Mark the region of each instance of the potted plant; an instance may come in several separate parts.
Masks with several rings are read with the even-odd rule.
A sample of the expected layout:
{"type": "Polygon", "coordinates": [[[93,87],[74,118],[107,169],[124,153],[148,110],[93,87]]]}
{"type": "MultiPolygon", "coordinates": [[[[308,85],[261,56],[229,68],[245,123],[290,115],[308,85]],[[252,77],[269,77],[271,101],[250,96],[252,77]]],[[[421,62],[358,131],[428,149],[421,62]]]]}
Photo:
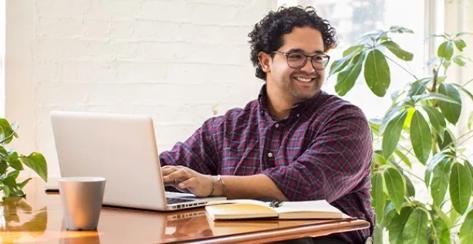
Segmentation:
{"type": "Polygon", "coordinates": [[[471,204],[473,191],[473,167],[462,146],[473,134],[471,127],[463,134],[457,135],[453,133],[458,126],[459,119],[465,99],[473,99],[473,95],[466,87],[473,79],[463,82],[455,81],[447,76],[447,70],[453,65],[463,67],[468,59],[461,54],[466,44],[462,38],[466,33],[435,35],[431,38],[442,38],[435,58],[429,62],[430,75],[420,77],[411,73],[401,63],[413,60],[413,54],[400,47],[392,37],[398,34],[412,33],[410,29],[394,26],[388,30],[371,32],[364,35],[359,42],[345,50],[342,58],[332,62],[329,75],[337,75],[336,92],[342,96],[351,90],[363,70],[363,77],[371,92],[380,97],[384,97],[390,85],[391,79],[390,65],[399,66],[412,77],[405,88],[391,94],[392,104],[381,119],[369,120],[373,133],[375,151],[372,164],[372,201],[376,216],[374,243],[383,243],[383,232],[387,232],[390,243],[453,243],[459,239],[461,243],[473,243],[473,209],[471,204]],[[428,199],[416,197],[419,190],[427,192],[428,199]],[[412,171],[413,166],[423,169],[421,173],[412,171]]]}
{"type": "Polygon", "coordinates": [[[26,156],[18,153],[15,151],[6,149],[5,145],[9,144],[17,135],[11,124],[5,118],[0,118],[0,193],[3,193],[3,198],[16,197],[23,197],[26,195],[23,191],[24,186],[33,178],[30,177],[19,182],[18,176],[25,166],[29,167],[41,177],[45,181],[47,181],[47,163],[42,153],[34,152],[26,156]]]}

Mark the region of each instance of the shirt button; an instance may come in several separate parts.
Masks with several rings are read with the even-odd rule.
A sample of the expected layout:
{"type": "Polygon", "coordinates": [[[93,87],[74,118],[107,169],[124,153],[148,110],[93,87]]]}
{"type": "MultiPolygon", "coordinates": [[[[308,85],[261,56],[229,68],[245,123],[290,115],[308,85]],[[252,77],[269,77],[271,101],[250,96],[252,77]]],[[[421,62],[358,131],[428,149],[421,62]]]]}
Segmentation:
{"type": "Polygon", "coordinates": [[[267,154],[268,158],[272,158],[273,156],[274,155],[270,152],[267,154]]]}
{"type": "Polygon", "coordinates": [[[279,126],[279,123],[276,123],[275,126],[277,128],[279,128],[280,124],[279,126]]]}
{"type": "Polygon", "coordinates": [[[295,115],[297,116],[295,117],[298,117],[299,119],[300,115],[299,113],[295,115]]]}

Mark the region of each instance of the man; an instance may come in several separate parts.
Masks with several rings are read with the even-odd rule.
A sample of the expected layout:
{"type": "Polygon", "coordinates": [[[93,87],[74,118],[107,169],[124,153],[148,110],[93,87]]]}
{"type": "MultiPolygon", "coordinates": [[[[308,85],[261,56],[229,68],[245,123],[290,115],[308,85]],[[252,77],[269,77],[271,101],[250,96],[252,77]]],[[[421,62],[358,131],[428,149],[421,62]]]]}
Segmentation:
{"type": "MultiPolygon", "coordinates": [[[[336,45],[334,28],[325,20],[319,17],[313,8],[290,7],[271,12],[260,21],[249,35],[251,47],[251,59],[256,68],[256,76],[265,80],[258,99],[250,102],[242,109],[238,108],[229,110],[225,115],[208,119],[186,142],[176,144],[171,151],[163,152],[160,156],[165,183],[184,191],[189,191],[198,196],[225,196],[229,198],[250,198],[288,200],[292,201],[325,199],[347,214],[373,222],[370,198],[370,165],[372,150],[369,126],[361,110],[353,105],[337,97],[320,91],[329,57],[325,53],[336,45]]],[[[372,229],[329,236],[350,243],[361,243],[372,233],[372,229]]]]}

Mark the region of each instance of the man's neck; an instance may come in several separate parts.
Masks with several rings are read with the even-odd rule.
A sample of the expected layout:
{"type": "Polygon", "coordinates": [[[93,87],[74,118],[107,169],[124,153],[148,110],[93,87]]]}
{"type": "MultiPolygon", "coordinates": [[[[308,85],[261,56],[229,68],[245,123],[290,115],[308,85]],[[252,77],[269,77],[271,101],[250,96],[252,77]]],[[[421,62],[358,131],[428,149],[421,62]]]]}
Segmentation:
{"type": "MultiPolygon", "coordinates": [[[[267,102],[269,109],[270,113],[275,119],[280,120],[287,118],[292,108],[297,101],[294,101],[292,98],[288,97],[284,97],[284,95],[280,94],[279,94],[275,91],[267,90],[267,102]]],[[[272,89],[269,87],[265,88],[268,89],[272,89]]]]}

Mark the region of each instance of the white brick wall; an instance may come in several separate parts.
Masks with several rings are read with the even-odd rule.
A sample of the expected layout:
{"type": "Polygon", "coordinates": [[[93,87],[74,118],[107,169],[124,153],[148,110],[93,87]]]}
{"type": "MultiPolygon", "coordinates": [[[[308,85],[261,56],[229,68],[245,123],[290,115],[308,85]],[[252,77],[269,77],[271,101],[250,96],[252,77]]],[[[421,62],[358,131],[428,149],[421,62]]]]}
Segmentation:
{"type": "Polygon", "coordinates": [[[48,115],[50,110],[96,111],[154,115],[156,120],[159,149],[169,149],[176,141],[185,139],[210,116],[223,113],[229,108],[243,106],[250,100],[255,98],[262,83],[254,77],[254,71],[250,64],[247,36],[254,23],[275,6],[275,1],[267,0],[168,0],[14,0],[8,0],[7,4],[6,59],[6,116],[20,125],[19,133],[20,137],[14,145],[16,149],[24,153],[36,150],[43,152],[48,159],[50,176],[59,175],[51,128],[48,115]]]}

